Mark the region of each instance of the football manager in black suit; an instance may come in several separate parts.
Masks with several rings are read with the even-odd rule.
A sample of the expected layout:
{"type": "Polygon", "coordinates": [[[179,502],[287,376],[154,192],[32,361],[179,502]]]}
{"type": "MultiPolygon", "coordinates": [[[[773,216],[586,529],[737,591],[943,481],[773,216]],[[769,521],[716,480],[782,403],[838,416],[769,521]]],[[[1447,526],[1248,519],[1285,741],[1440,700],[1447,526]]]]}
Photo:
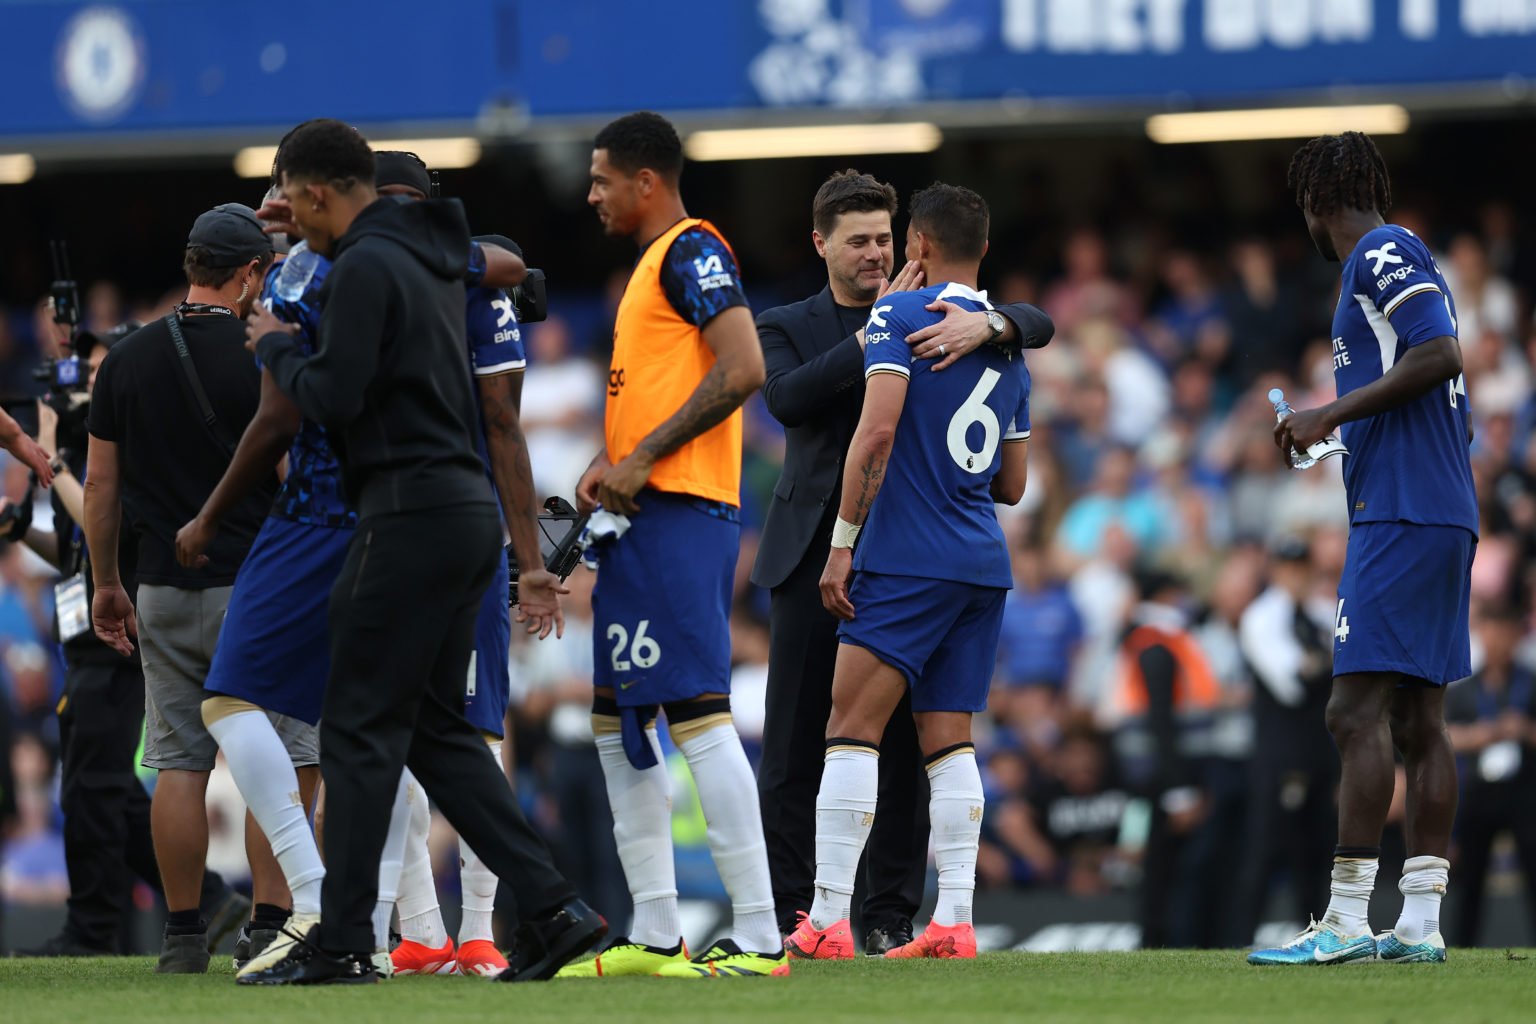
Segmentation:
{"type": "MultiPolygon", "coordinates": [[[[812,903],[816,796],[822,772],[837,641],[837,620],[822,607],[818,584],[829,549],[845,454],[860,415],[863,396],[863,327],[876,300],[885,293],[925,287],[915,262],[906,266],[892,279],[897,191],[869,175],[850,170],[833,175],[818,190],[813,205],[813,241],[828,270],[828,286],[810,299],[764,311],[756,318],[767,370],[763,393],[770,412],[786,427],[786,461],[773,496],[751,581],[771,590],[771,642],[766,717],[759,785],[779,926],[786,935],[812,903]]],[[[923,896],[928,835],[926,784],[913,721],[904,697],[881,743],[879,807],[866,858],[867,888],[862,910],[867,953],[879,953],[912,940],[912,921],[923,896]]],[[[940,302],[930,309],[948,307],[944,321],[908,338],[917,356],[934,359],[939,370],[985,343],[1040,348],[1049,342],[1055,328],[1045,313],[1025,303],[974,313],[940,302]]]]}

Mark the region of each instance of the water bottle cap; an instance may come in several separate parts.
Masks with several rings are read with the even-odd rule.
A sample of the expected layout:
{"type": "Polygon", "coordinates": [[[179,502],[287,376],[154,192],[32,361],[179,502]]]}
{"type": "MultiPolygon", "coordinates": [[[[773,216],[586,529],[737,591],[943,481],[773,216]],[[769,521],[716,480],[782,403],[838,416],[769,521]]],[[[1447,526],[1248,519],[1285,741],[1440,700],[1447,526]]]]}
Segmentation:
{"type": "Polygon", "coordinates": [[[1279,388],[1272,388],[1268,393],[1268,399],[1272,404],[1281,402],[1284,398],[1283,391],[1279,388]]]}

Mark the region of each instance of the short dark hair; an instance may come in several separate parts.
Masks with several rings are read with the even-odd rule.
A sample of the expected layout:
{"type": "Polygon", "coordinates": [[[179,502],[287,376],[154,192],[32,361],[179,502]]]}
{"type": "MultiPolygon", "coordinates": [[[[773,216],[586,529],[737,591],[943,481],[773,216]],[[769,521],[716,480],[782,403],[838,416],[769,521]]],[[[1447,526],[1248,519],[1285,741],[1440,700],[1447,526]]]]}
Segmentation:
{"type": "Polygon", "coordinates": [[[338,120],[322,118],[299,124],[284,140],[279,149],[275,164],[275,173],[293,178],[331,183],[342,191],[348,191],[359,183],[373,184],[375,173],[374,155],[363,136],[354,128],[338,120]]]}
{"type": "Polygon", "coordinates": [[[1316,216],[1327,216],[1343,209],[1373,210],[1384,216],[1391,207],[1391,187],[1386,165],[1372,139],[1360,131],[1313,138],[1298,149],[1289,165],[1287,183],[1294,191],[1297,206],[1316,216]]]}
{"type": "Polygon", "coordinates": [[[915,193],[911,201],[911,221],[914,228],[932,240],[945,255],[953,259],[979,261],[985,253],[990,219],[988,206],[980,195],[967,188],[937,182],[915,193]]]}
{"type": "MultiPolygon", "coordinates": [[[[231,266],[202,246],[188,246],[184,253],[183,269],[189,285],[201,287],[220,288],[231,280],[249,261],[231,266]]],[[[260,268],[264,271],[274,259],[274,254],[269,250],[260,257],[260,268]]]]}
{"type": "Polygon", "coordinates": [[[683,167],[682,144],[673,125],[661,115],[648,111],[639,111],[619,118],[606,125],[597,135],[593,143],[594,149],[606,149],[609,162],[628,176],[648,167],[674,184],[679,178],[683,167]]]}
{"type": "Polygon", "coordinates": [[[824,237],[830,235],[839,217],[845,213],[885,211],[894,217],[899,207],[899,198],[896,190],[892,185],[881,182],[871,175],[849,169],[832,174],[819,188],[813,201],[813,228],[824,237]]]}

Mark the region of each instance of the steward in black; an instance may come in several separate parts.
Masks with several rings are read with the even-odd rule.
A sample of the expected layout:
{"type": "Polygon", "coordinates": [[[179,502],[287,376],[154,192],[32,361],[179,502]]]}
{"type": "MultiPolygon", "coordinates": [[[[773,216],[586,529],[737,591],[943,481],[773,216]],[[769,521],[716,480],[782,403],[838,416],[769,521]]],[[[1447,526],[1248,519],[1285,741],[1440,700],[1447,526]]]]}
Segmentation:
{"type": "Polygon", "coordinates": [[[304,358],[288,333],[275,332],[257,340],[257,352],[281,389],[293,399],[305,416],[324,424],[337,449],[347,497],[362,516],[470,503],[494,504],[482,462],[473,444],[478,412],[466,359],[464,278],[471,235],[459,200],[445,199],[408,203],[385,197],[365,207],[335,244],[334,266],[320,292],[322,315],[315,357],[304,358]]]}

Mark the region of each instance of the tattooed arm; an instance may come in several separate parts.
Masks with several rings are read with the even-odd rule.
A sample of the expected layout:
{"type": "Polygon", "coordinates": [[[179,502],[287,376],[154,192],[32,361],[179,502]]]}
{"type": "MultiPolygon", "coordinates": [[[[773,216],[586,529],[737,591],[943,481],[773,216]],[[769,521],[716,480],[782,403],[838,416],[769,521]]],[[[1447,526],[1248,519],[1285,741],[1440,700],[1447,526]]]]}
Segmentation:
{"type": "Polygon", "coordinates": [[[528,633],[538,633],[541,639],[553,629],[557,636],[563,635],[563,615],[558,595],[565,592],[555,575],[545,570],[539,537],[539,504],[532,477],[526,439],[520,425],[519,411],[523,377],[521,370],[477,378],[492,475],[507,526],[513,553],[519,567],[518,588],[519,599],[518,622],[528,622],[528,633]]]}
{"type": "MultiPolygon", "coordinates": [[[[882,485],[908,388],[908,377],[900,373],[875,369],[869,374],[861,416],[847,454],[838,518],[853,527],[862,529],[882,485]]],[[[855,611],[848,598],[847,589],[852,570],[852,547],[833,546],[820,585],[824,607],[838,618],[852,620],[855,611]]]]}
{"type": "Polygon", "coordinates": [[[633,452],[605,471],[598,485],[598,498],[605,509],[630,515],[639,509],[634,497],[645,485],[656,462],[724,421],[762,385],[765,375],[763,357],[750,308],[735,305],[714,316],[702,329],[703,338],[717,360],[682,406],[641,441],[633,452]]]}

